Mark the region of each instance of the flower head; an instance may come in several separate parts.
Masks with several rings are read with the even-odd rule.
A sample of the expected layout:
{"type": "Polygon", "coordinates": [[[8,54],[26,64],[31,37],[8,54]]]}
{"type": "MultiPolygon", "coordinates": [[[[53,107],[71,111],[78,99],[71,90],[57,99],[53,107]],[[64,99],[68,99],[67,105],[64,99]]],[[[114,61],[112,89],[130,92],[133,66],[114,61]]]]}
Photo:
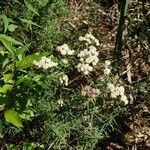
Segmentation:
{"type": "Polygon", "coordinates": [[[124,95],[121,96],[121,101],[123,101],[126,106],[128,103],[127,97],[124,95]]]}
{"type": "Polygon", "coordinates": [[[107,86],[110,91],[112,91],[116,88],[115,87],[112,83],[108,83],[107,86]]]}
{"type": "Polygon", "coordinates": [[[79,41],[85,41],[87,45],[89,44],[93,44],[92,43],[96,45],[97,46],[99,46],[100,45],[99,40],[94,37],[91,33],[87,34],[85,36],[81,36],[79,37],[79,41]]]}
{"type": "Polygon", "coordinates": [[[68,64],[68,60],[66,59],[62,59],[63,64],[66,64],[64,65],[68,64]]]}
{"type": "Polygon", "coordinates": [[[67,75],[63,75],[63,76],[59,78],[61,84],[63,84],[64,83],[67,87],[68,85],[68,80],[69,80],[67,75]]]}
{"type": "Polygon", "coordinates": [[[123,86],[115,86],[111,83],[107,84],[107,86],[111,93],[111,97],[114,98],[118,98],[116,97],[121,96],[121,101],[122,101],[126,104],[124,105],[128,104],[127,96],[125,94],[125,90],[123,86]]]}
{"type": "Polygon", "coordinates": [[[56,50],[60,52],[62,56],[63,55],[73,55],[75,51],[70,49],[68,45],[67,44],[63,44],[63,45],[57,47],[56,50]]]}
{"type": "Polygon", "coordinates": [[[123,86],[122,86],[118,87],[118,88],[120,95],[124,95],[125,90],[123,86]]]}
{"type": "Polygon", "coordinates": [[[47,58],[45,57],[46,56],[42,57],[40,61],[35,61],[34,59],[33,64],[38,68],[43,68],[45,70],[50,68],[55,67],[58,65],[57,63],[52,61],[51,59],[47,58]]]}
{"type": "Polygon", "coordinates": [[[107,75],[109,75],[111,71],[109,68],[105,68],[104,70],[104,74],[107,75]]]}
{"type": "Polygon", "coordinates": [[[105,63],[105,67],[107,67],[111,65],[111,62],[108,60],[106,60],[105,63]]]}
{"type": "Polygon", "coordinates": [[[58,100],[58,102],[59,106],[60,104],[60,107],[62,107],[64,103],[62,99],[58,100]]]}
{"type": "Polygon", "coordinates": [[[77,66],[79,72],[82,72],[86,75],[90,73],[93,69],[93,65],[94,67],[99,61],[98,55],[99,53],[97,51],[96,47],[92,46],[88,46],[90,47],[87,49],[85,49],[79,52],[77,56],[79,57],[80,62],[77,66]]]}

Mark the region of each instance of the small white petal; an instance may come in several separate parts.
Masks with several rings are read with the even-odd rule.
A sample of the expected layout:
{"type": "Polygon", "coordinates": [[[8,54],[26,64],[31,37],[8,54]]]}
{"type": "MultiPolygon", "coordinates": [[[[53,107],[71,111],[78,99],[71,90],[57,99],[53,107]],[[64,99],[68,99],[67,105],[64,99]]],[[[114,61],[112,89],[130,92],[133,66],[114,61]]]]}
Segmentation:
{"type": "Polygon", "coordinates": [[[114,90],[115,88],[115,87],[112,83],[108,83],[107,86],[109,90],[114,90]]]}
{"type": "Polygon", "coordinates": [[[111,71],[109,68],[105,68],[104,70],[104,74],[107,75],[109,75],[111,71]]]}
{"type": "Polygon", "coordinates": [[[124,95],[122,96],[121,97],[121,101],[123,101],[126,106],[128,103],[127,97],[124,95]]]}
{"type": "Polygon", "coordinates": [[[112,92],[111,95],[112,98],[116,98],[117,96],[115,92],[112,92]]]}
{"type": "Polygon", "coordinates": [[[111,62],[108,60],[105,61],[105,66],[107,67],[111,65],[111,62]]]}
{"type": "Polygon", "coordinates": [[[66,55],[67,53],[65,50],[61,50],[61,53],[62,55],[66,55]]]}

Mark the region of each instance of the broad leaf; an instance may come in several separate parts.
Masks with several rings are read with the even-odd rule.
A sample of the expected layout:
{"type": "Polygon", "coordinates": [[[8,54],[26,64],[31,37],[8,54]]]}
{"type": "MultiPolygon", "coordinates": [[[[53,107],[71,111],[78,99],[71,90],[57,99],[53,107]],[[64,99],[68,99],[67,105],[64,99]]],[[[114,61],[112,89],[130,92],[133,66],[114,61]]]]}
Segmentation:
{"type": "Polygon", "coordinates": [[[21,120],[21,119],[18,113],[12,109],[8,110],[6,110],[5,113],[5,118],[8,123],[10,123],[19,128],[22,127],[23,127],[21,120]]]}
{"type": "Polygon", "coordinates": [[[13,85],[9,84],[5,84],[4,86],[0,87],[0,93],[6,93],[7,91],[11,91],[13,87],[13,85]]]}
{"type": "Polygon", "coordinates": [[[3,68],[9,63],[9,59],[7,58],[3,61],[2,68],[3,68]]]}
{"type": "Polygon", "coordinates": [[[22,0],[20,3],[20,0],[12,0],[16,3],[23,4],[22,0]]]}
{"type": "Polygon", "coordinates": [[[13,79],[13,74],[9,73],[10,74],[3,74],[3,79],[5,83],[13,83],[12,77],[13,79]]]}
{"type": "Polygon", "coordinates": [[[14,24],[10,24],[8,27],[8,30],[11,32],[15,31],[16,28],[18,28],[18,26],[14,24]]]}
{"type": "Polygon", "coordinates": [[[36,60],[37,61],[41,59],[41,57],[46,56],[49,54],[45,52],[40,54],[38,53],[30,55],[27,56],[20,61],[19,60],[16,64],[16,68],[19,70],[20,69],[25,69],[32,66],[33,65],[33,61],[36,60]]]}

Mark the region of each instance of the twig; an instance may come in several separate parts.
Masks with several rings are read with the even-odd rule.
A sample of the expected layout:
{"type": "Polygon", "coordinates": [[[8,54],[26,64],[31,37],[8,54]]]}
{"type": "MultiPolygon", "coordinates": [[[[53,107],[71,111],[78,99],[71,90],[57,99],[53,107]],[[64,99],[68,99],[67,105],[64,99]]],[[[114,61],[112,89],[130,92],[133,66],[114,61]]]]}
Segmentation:
{"type": "Polygon", "coordinates": [[[130,70],[133,66],[134,65],[141,59],[139,57],[133,64],[132,66],[130,63],[127,65],[127,70],[122,73],[121,76],[122,76],[128,72],[129,70],[130,72],[130,70]]]}

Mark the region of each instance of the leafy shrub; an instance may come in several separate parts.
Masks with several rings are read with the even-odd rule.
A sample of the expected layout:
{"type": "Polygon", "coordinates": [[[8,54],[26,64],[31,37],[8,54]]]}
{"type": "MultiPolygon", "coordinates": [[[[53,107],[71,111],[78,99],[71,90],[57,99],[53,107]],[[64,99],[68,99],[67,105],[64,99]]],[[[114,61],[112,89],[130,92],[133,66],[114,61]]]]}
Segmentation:
{"type": "Polygon", "coordinates": [[[2,78],[1,77],[0,97],[2,101],[1,102],[1,108],[2,114],[4,113],[6,121],[18,127],[22,127],[21,118],[26,119],[31,118],[29,117],[33,115],[33,113],[30,109],[30,100],[28,94],[29,94],[27,90],[27,92],[23,92],[23,87],[28,87],[29,92],[30,90],[29,86],[30,87],[34,88],[34,82],[35,82],[31,75],[30,70],[27,69],[32,66],[34,60],[38,60],[44,55],[46,55],[46,53],[40,54],[36,53],[31,55],[25,56],[25,53],[28,49],[29,45],[23,45],[19,42],[12,38],[2,34],[0,36],[0,40],[4,46],[4,49],[0,51],[1,59],[1,70],[0,74],[2,78]],[[21,45],[20,48],[16,45],[21,45]],[[18,47],[17,49],[16,46],[18,47]]]}

